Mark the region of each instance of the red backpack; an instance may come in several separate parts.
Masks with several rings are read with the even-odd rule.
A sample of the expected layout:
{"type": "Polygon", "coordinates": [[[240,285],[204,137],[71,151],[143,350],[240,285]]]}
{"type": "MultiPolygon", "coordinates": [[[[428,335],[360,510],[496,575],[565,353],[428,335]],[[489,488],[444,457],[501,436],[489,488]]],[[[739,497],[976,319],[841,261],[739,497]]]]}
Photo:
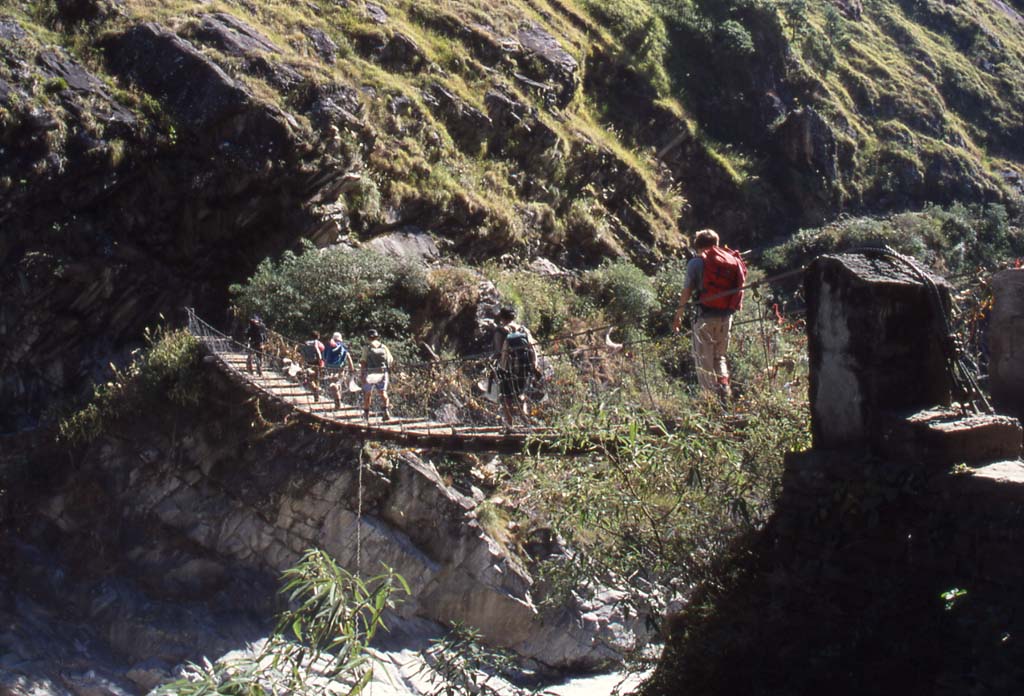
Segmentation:
{"type": "Polygon", "coordinates": [[[703,285],[701,291],[700,303],[707,308],[721,310],[740,310],[743,294],[742,290],[728,294],[723,294],[743,287],[747,274],[747,268],[739,253],[731,249],[715,246],[702,253],[704,263],[703,274],[703,285]]]}

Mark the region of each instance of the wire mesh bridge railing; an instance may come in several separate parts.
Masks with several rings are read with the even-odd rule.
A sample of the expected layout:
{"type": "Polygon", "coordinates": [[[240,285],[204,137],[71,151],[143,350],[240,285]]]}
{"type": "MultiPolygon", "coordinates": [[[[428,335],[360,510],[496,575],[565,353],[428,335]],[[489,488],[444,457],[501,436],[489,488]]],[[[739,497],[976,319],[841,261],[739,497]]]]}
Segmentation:
{"type": "MultiPolygon", "coordinates": [[[[256,352],[204,321],[189,309],[189,330],[200,340],[226,373],[240,383],[317,421],[363,437],[458,451],[518,451],[531,443],[536,449],[557,448],[558,432],[573,427],[594,410],[610,411],[621,405],[623,413],[638,405],[669,413],[681,404],[681,381],[670,373],[689,362],[689,343],[674,335],[615,343],[609,326],[597,327],[543,341],[539,351],[540,376],[526,389],[530,424],[507,428],[503,422],[493,355],[489,354],[414,363],[397,363],[390,372],[391,419],[384,421],[377,410],[364,420],[356,354],[356,375],[347,369],[322,369],[316,391],[298,348],[303,343],[270,330],[261,353],[262,375],[247,370],[247,358],[256,352]],[[340,396],[340,408],[332,395],[332,386],[340,396]]],[[[759,326],[739,335],[737,341],[755,341],[759,346],[757,353],[774,364],[786,359],[780,329],[765,312],[759,326]]],[[[796,351],[802,351],[802,328],[790,326],[790,331],[801,336],[796,351]]],[[[773,370],[757,372],[775,378],[773,370]]]]}

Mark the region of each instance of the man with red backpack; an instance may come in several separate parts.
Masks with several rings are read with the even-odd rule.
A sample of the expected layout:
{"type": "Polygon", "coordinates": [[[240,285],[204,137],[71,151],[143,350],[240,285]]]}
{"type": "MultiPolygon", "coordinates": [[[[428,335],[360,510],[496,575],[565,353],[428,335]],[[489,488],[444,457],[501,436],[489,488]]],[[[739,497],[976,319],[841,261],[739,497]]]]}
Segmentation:
{"type": "Polygon", "coordinates": [[[688,261],[684,286],[673,322],[673,330],[679,333],[683,314],[690,298],[694,296],[698,304],[698,314],[692,328],[693,353],[699,384],[702,389],[716,393],[724,399],[731,396],[726,354],[729,344],[732,316],[741,306],[747,269],[738,252],[719,246],[719,234],[707,228],[695,233],[694,246],[699,255],[688,261]]]}

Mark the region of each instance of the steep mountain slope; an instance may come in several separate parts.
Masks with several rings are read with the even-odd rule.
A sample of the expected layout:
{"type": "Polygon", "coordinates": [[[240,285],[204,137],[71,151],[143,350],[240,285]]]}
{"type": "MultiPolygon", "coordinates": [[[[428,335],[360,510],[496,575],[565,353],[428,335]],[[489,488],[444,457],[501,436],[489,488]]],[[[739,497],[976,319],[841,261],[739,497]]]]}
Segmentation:
{"type": "Polygon", "coordinates": [[[848,212],[881,212],[952,200],[1021,202],[1024,24],[1019,8],[998,0],[965,0],[961,3],[799,0],[659,1],[480,0],[368,3],[354,2],[51,0],[7,3],[0,10],[0,219],[0,288],[9,299],[0,312],[2,428],[31,427],[58,394],[82,394],[160,312],[171,315],[184,304],[197,303],[210,315],[223,311],[227,285],[247,276],[258,261],[310,237],[321,244],[362,240],[392,229],[427,231],[441,240],[444,251],[474,261],[506,255],[510,264],[542,254],[566,266],[585,266],[622,254],[649,268],[680,251],[686,230],[713,225],[744,247],[848,212]]]}

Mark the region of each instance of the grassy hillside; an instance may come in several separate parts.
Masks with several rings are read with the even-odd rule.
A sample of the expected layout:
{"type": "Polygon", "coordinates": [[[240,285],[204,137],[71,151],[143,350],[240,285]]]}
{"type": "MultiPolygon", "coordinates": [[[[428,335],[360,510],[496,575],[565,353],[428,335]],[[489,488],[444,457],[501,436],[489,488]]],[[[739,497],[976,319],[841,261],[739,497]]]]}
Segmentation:
{"type": "Polygon", "coordinates": [[[340,136],[368,172],[356,226],[361,233],[404,221],[452,234],[461,249],[538,251],[557,256],[578,242],[576,262],[625,253],[648,262],[679,247],[679,228],[714,225],[749,242],[831,219],[840,211],[879,212],[918,206],[924,202],[1007,201],[1018,204],[1024,188],[1024,87],[1019,79],[1024,53],[1024,19],[1011,4],[978,0],[956,3],[841,0],[610,0],[525,0],[352,3],[128,1],[94,20],[70,21],[68,8],[106,3],[54,1],[13,5],[10,14],[46,43],[62,42],[100,74],[107,69],[95,43],[140,21],[158,22],[187,38],[259,98],[278,104],[312,132],[327,131],[305,109],[313,88],[346,89],[351,120],[340,136]],[[202,27],[205,16],[230,13],[267,39],[272,49],[240,52],[217,44],[202,27]]]}

